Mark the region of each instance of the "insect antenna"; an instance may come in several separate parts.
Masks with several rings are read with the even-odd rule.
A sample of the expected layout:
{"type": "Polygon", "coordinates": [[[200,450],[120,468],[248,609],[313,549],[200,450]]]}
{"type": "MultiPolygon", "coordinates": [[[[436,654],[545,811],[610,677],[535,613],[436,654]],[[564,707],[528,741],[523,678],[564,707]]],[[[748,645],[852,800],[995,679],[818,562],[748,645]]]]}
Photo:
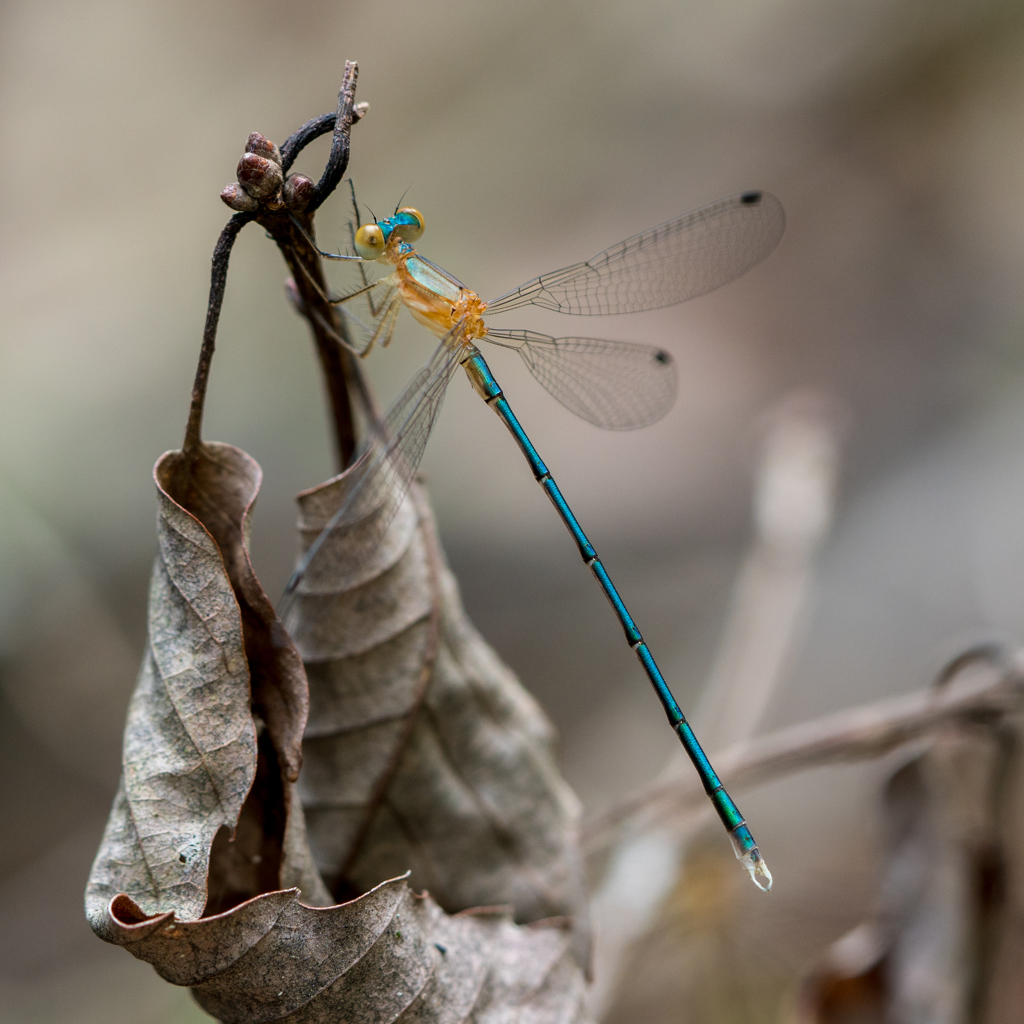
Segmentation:
{"type": "Polygon", "coordinates": [[[403,193],[396,205],[395,209],[394,214],[397,214],[407,193],[411,189],[412,185],[409,185],[403,193]]]}
{"type": "Polygon", "coordinates": [[[347,179],[350,189],[351,199],[356,221],[356,228],[361,224],[361,216],[356,197],[353,178],[347,179]]]}

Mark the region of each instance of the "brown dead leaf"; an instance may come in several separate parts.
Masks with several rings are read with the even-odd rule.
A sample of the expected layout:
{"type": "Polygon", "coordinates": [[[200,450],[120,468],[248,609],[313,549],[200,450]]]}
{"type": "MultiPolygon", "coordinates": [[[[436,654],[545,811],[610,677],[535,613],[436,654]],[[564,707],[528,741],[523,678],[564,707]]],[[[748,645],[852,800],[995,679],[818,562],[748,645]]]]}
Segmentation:
{"type": "MultiPolygon", "coordinates": [[[[300,587],[292,631],[306,664],[312,697],[300,786],[313,853],[322,874],[338,899],[365,892],[385,879],[410,871],[413,888],[426,888],[445,910],[453,912],[484,904],[509,904],[520,923],[566,915],[576,922],[580,960],[586,960],[586,894],[577,843],[578,803],[557,770],[553,750],[554,733],[545,715],[466,619],[454,578],[444,563],[423,491],[414,486],[368,559],[353,559],[352,550],[377,533],[372,514],[349,528],[334,530],[300,587]]],[[[305,548],[311,544],[345,498],[349,481],[346,473],[300,496],[300,524],[305,548]]]]}
{"type": "Polygon", "coordinates": [[[290,794],[301,763],[300,739],[307,712],[307,688],[300,658],[253,573],[246,546],[249,515],[262,478],[258,465],[242,451],[227,445],[204,444],[193,461],[180,452],[167,453],[156,463],[158,553],[150,587],[149,642],[125,727],[122,781],[86,891],[87,917],[104,938],[108,927],[107,903],[124,892],[147,914],[173,912],[185,921],[223,910],[283,884],[301,884],[310,898],[330,901],[312,869],[290,864],[282,882],[286,844],[303,850],[301,814],[290,794]]]}
{"type": "MultiPolygon", "coordinates": [[[[339,1020],[447,1024],[515,1020],[568,1024],[585,1021],[578,932],[555,920],[547,926],[517,927],[505,911],[448,916],[429,896],[414,896],[403,877],[384,882],[354,901],[333,907],[310,857],[299,800],[291,798],[300,763],[299,742],[306,716],[306,683],[299,655],[254,576],[245,544],[261,470],[248,456],[227,445],[203,444],[195,459],[169,452],[156,465],[159,549],[150,593],[149,643],[126,725],[123,779],[86,891],[86,914],[98,935],[150,963],[171,983],[192,986],[199,1004],[223,1022],[335,1022],[339,1020]]],[[[410,568],[430,576],[427,597],[412,584],[400,594],[358,601],[341,620],[341,646],[353,644],[360,631],[374,639],[358,672],[339,668],[336,677],[355,681],[355,713],[339,690],[325,696],[326,720],[368,720],[367,729],[350,729],[356,748],[372,759],[378,750],[366,735],[382,719],[378,704],[416,728],[428,716],[411,714],[409,679],[422,680],[413,695],[431,715],[449,714],[451,728],[434,726],[433,740],[480,751],[474,760],[461,751],[470,784],[456,790],[474,826],[481,816],[495,830],[500,800],[517,778],[548,800],[532,818],[523,807],[531,791],[517,794],[503,827],[539,830],[501,833],[501,842],[482,848],[481,880],[449,890],[486,892],[489,905],[522,891],[534,911],[571,906],[573,870],[553,865],[558,850],[574,858],[575,806],[549,759],[550,728],[461,616],[451,576],[428,550],[429,513],[415,508],[405,514],[406,552],[420,544],[410,568]],[[432,692],[435,662],[446,667],[436,697],[432,692]],[[387,624],[404,618],[409,626],[390,638],[387,624]],[[562,827],[553,839],[538,827],[550,820],[562,827]],[[378,649],[390,645],[405,655],[384,659],[378,649]],[[513,878],[501,885],[502,853],[513,878]],[[520,762],[535,758],[534,781],[520,762]],[[474,715],[459,707],[459,699],[478,705],[474,715]],[[543,856],[526,853],[534,839],[543,856]],[[532,887],[521,880],[536,869],[532,887]]],[[[459,774],[439,775],[430,756],[414,755],[417,729],[407,729],[412,744],[382,744],[395,767],[385,794],[389,806],[414,806],[416,827],[427,828],[434,804],[449,828],[454,798],[444,790],[459,774]],[[427,781],[409,796],[401,785],[427,781]]],[[[374,814],[357,862],[368,876],[375,855],[386,869],[419,846],[385,850],[374,814]]],[[[476,871],[468,848],[457,866],[467,876],[476,871]]],[[[337,762],[339,788],[347,785],[349,760],[337,762]]],[[[420,845],[432,855],[440,848],[430,833],[420,845]]],[[[357,784],[367,775],[355,764],[357,784]]]]}
{"type": "Polygon", "coordinates": [[[199,1004],[218,1019],[233,1024],[272,1021],[307,1024],[335,1024],[339,1021],[450,1024],[465,1022],[530,1021],[539,1024],[584,1024],[583,983],[564,928],[518,928],[503,914],[448,916],[428,897],[414,897],[403,879],[394,879],[350,903],[318,910],[299,903],[296,890],[267,893],[220,916],[193,922],[179,922],[170,914],[146,918],[128,897],[118,897],[111,906],[114,940],[153,964],[159,973],[174,984],[190,985],[199,1004]]]}

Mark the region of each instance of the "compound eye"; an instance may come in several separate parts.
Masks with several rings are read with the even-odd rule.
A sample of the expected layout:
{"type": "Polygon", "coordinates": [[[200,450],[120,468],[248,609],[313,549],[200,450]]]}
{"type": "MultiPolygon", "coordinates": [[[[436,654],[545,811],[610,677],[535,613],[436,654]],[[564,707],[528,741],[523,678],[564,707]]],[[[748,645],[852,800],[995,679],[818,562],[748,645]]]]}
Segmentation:
{"type": "Polygon", "coordinates": [[[395,225],[394,230],[403,241],[412,242],[418,239],[424,231],[425,223],[423,215],[416,208],[404,207],[398,210],[394,218],[395,225]]]}
{"type": "Polygon", "coordinates": [[[354,242],[355,250],[360,257],[367,260],[376,260],[384,253],[386,245],[382,229],[376,224],[364,224],[356,232],[354,242]]]}

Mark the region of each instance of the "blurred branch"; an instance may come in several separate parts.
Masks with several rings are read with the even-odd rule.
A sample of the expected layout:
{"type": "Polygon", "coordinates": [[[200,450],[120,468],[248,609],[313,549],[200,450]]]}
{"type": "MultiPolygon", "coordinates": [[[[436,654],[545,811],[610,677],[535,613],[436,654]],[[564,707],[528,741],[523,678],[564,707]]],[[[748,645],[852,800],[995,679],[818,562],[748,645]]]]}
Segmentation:
{"type": "Polygon", "coordinates": [[[947,1024],[1016,1019],[1019,999],[1011,997],[1012,1013],[998,1012],[998,1004],[1007,994],[1007,975],[1019,976],[1021,940],[1010,893],[1017,846],[1012,830],[1014,795],[1011,781],[1016,774],[1018,731],[1007,719],[984,716],[957,719],[936,731],[917,755],[905,760],[882,785],[880,873],[865,920],[832,944],[802,981],[790,1014],[793,1024],[838,1024],[842,1021],[941,1021],[947,1024]]]}
{"type": "MultiPolygon", "coordinates": [[[[1018,654],[1008,664],[993,647],[985,646],[965,652],[948,664],[938,676],[936,686],[901,697],[884,700],[782,730],[759,739],[732,746],[716,758],[719,775],[727,787],[757,784],[812,767],[875,758],[954,721],[994,721],[1024,708],[1024,656],[1018,654]]],[[[662,828],[680,824],[704,805],[706,797],[697,779],[684,774],[674,779],[661,781],[633,793],[589,824],[584,831],[584,845],[589,858],[599,855],[624,831],[639,830],[655,821],[662,828]]]]}
{"type": "MultiPolygon", "coordinates": [[[[801,389],[788,395],[764,416],[764,430],[754,492],[754,536],[738,578],[714,667],[693,718],[706,749],[716,752],[755,734],[779,683],[798,650],[817,556],[833,520],[841,427],[837,401],[825,394],[801,389]]],[[[684,764],[677,751],[667,771],[671,775],[684,764]]]]}

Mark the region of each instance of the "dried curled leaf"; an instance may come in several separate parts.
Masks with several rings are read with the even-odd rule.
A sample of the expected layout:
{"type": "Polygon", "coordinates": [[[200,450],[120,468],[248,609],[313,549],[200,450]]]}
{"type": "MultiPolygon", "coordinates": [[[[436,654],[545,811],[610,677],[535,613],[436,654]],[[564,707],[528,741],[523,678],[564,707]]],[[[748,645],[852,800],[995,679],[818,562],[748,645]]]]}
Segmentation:
{"type": "Polygon", "coordinates": [[[86,913],[96,932],[107,938],[109,900],[125,893],[147,914],[173,912],[184,921],[224,909],[284,884],[301,884],[308,898],[330,902],[312,866],[301,863],[304,847],[301,811],[290,795],[301,764],[301,736],[307,713],[307,687],[301,660],[252,571],[246,546],[247,523],[261,480],[261,469],[248,455],[229,445],[205,444],[193,459],[179,452],[166,453],[156,464],[158,553],[150,587],[149,640],[125,727],[122,780],[86,891],[86,913]],[[286,847],[296,848],[283,877],[286,847]]]}
{"type": "Polygon", "coordinates": [[[163,978],[190,987],[200,1005],[220,1020],[234,1024],[274,1021],[307,1024],[333,1024],[342,1021],[448,1024],[518,1020],[549,1024],[584,1024],[582,977],[569,949],[569,935],[561,928],[521,928],[501,914],[446,916],[429,897],[415,897],[402,878],[385,883],[351,903],[320,909],[303,906],[294,890],[262,895],[218,917],[180,924],[172,915],[145,918],[126,896],[114,901],[111,911],[117,930],[113,939],[138,955],[140,945],[163,978]]]}
{"type": "MultiPolygon", "coordinates": [[[[544,714],[466,619],[454,579],[442,559],[424,494],[414,486],[378,544],[363,558],[353,557],[379,530],[372,514],[348,528],[333,531],[300,587],[293,634],[306,664],[312,698],[300,785],[313,853],[321,873],[337,897],[364,892],[385,879],[411,870],[411,885],[426,889],[449,913],[484,904],[509,904],[520,922],[567,915],[577,924],[579,959],[586,960],[586,895],[577,844],[578,803],[557,770],[553,753],[553,731],[544,714]]],[[[347,495],[349,479],[345,474],[299,497],[304,547],[311,544],[347,495]]]]}
{"type": "MultiPolygon", "coordinates": [[[[518,928],[504,912],[447,916],[431,898],[414,896],[403,877],[387,881],[352,902],[333,906],[309,852],[301,806],[292,793],[300,766],[307,688],[301,659],[252,572],[246,545],[248,521],[260,482],[260,469],[247,455],[226,445],[204,444],[194,457],[169,452],[156,465],[159,549],[150,596],[148,647],[126,725],[123,780],[86,891],[86,914],[98,935],[152,964],[170,983],[192,986],[199,1004],[223,1022],[333,1022],[343,1020],[446,1024],[516,1020],[561,1024],[584,1022],[578,936],[565,922],[518,928]]],[[[403,692],[402,659],[361,678],[382,692],[362,691],[364,715],[403,692]]],[[[427,598],[427,634],[458,615],[427,598]]],[[[368,634],[379,635],[379,609],[361,605],[355,620],[368,634]]],[[[429,818],[433,793],[419,792],[421,816],[429,818]]],[[[563,793],[563,822],[575,827],[571,800],[563,793]]],[[[497,744],[500,719],[486,731],[488,750],[497,744]]],[[[416,512],[410,534],[424,538],[425,523],[416,512]]],[[[399,801],[397,772],[387,795],[399,801]]],[[[516,734],[508,749],[520,753],[523,738],[516,734]]],[[[454,640],[436,643],[437,660],[454,640]]],[[[483,864],[485,878],[494,878],[495,864],[483,864]]],[[[525,832],[512,845],[528,845],[525,832]]]]}

